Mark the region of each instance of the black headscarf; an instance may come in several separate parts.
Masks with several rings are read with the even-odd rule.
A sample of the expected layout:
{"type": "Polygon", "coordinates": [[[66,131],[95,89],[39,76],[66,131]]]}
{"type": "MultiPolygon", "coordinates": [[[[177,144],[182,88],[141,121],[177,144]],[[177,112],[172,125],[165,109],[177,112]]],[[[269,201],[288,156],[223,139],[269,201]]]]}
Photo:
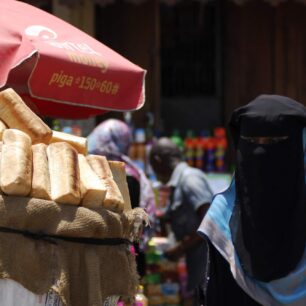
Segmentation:
{"type": "Polygon", "coordinates": [[[236,197],[235,208],[230,222],[231,232],[235,248],[243,268],[248,274],[259,280],[266,282],[283,277],[295,268],[302,256],[305,248],[306,228],[305,182],[303,156],[303,129],[306,123],[306,108],[301,104],[289,98],[275,95],[261,95],[248,104],[234,111],[230,121],[230,127],[236,148],[236,158],[237,166],[235,175],[236,181],[236,197]],[[266,141],[262,143],[258,137],[265,137],[266,141]]]}

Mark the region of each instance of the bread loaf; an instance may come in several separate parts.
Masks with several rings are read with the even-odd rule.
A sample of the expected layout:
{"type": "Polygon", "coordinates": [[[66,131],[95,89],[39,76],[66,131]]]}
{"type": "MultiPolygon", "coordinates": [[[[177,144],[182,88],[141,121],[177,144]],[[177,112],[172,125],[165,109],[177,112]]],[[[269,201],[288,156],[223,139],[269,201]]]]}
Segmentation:
{"type": "Polygon", "coordinates": [[[6,129],[3,134],[3,142],[1,154],[0,171],[1,174],[0,179],[0,185],[1,189],[4,193],[9,195],[26,196],[30,193],[32,180],[32,161],[31,140],[29,136],[21,131],[13,129],[6,129]]]}
{"type": "Polygon", "coordinates": [[[80,183],[80,176],[78,162],[78,155],[76,150],[69,144],[65,142],[59,142],[51,144],[47,148],[47,154],[49,167],[51,188],[51,199],[59,203],[69,204],[73,205],[77,205],[81,202],[80,183]]]}
{"type": "Polygon", "coordinates": [[[51,190],[50,189],[50,177],[48,164],[47,151],[47,145],[42,143],[38,144],[32,145],[33,161],[33,167],[32,184],[32,188],[30,194],[31,197],[49,200],[51,199],[50,194],[51,190]]]}
{"type": "Polygon", "coordinates": [[[113,176],[108,162],[105,156],[95,155],[88,155],[86,158],[90,165],[92,169],[93,169],[100,179],[111,178],[113,178],[113,176]]]}
{"type": "Polygon", "coordinates": [[[130,196],[126,178],[125,164],[124,162],[116,161],[109,161],[109,164],[114,180],[119,188],[120,191],[123,198],[124,204],[124,210],[128,210],[132,209],[130,200],[130,196]]]}
{"type": "Polygon", "coordinates": [[[22,147],[30,147],[32,144],[30,137],[25,133],[19,130],[15,129],[6,129],[3,134],[2,140],[4,145],[15,145],[17,144],[22,147]]]}
{"type": "Polygon", "coordinates": [[[4,122],[0,120],[0,140],[2,140],[4,130],[8,128],[7,127],[4,122]]]}
{"type": "Polygon", "coordinates": [[[109,164],[105,156],[92,155],[88,155],[87,159],[91,167],[98,176],[99,177],[104,188],[107,190],[105,198],[103,202],[103,207],[110,210],[117,212],[122,212],[124,208],[124,202],[123,197],[120,191],[118,186],[114,180],[109,164]]]}
{"type": "Polygon", "coordinates": [[[80,154],[87,155],[88,152],[87,147],[87,139],[83,137],[80,137],[73,135],[61,132],[56,131],[52,131],[52,138],[50,139],[50,143],[61,142],[66,142],[73,146],[80,154]]]}
{"type": "Polygon", "coordinates": [[[32,144],[41,143],[48,143],[52,135],[52,131],[23,101],[19,95],[13,90],[13,89],[9,88],[5,90],[0,92],[0,118],[8,127],[20,130],[24,132],[29,135],[32,140],[32,144]]]}
{"type": "Polygon", "coordinates": [[[81,188],[82,200],[82,206],[93,208],[102,207],[102,203],[104,199],[107,192],[106,188],[103,188],[101,181],[92,169],[87,161],[85,156],[81,154],[78,154],[79,165],[80,169],[81,188]]]}
{"type": "MultiPolygon", "coordinates": [[[[2,149],[3,143],[4,142],[0,141],[0,178],[1,176],[1,159],[2,149]]],[[[0,187],[0,194],[4,194],[3,193],[2,191],[0,187]]],[[[1,182],[1,177],[0,180],[1,182]]]]}

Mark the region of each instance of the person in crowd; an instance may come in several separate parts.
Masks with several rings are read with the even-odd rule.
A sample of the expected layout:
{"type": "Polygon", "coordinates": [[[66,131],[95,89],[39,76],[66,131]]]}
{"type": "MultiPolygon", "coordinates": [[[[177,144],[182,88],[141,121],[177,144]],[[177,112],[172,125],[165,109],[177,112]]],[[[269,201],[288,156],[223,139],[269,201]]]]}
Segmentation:
{"type": "Polygon", "coordinates": [[[305,181],[303,147],[303,132],[306,122],[306,108],[301,104],[289,98],[275,95],[261,95],[248,104],[234,111],[229,124],[236,151],[236,171],[230,187],[223,193],[216,195],[199,229],[199,233],[209,242],[209,273],[202,285],[202,301],[205,306],[229,306],[233,305],[254,306],[260,305],[271,306],[285,305],[290,306],[299,306],[306,305],[306,254],[305,250],[306,224],[305,181]]]}
{"type": "Polygon", "coordinates": [[[198,227],[210,204],[212,197],[212,191],[205,175],[201,170],[191,167],[184,161],[181,149],[168,138],[159,138],[159,140],[153,144],[150,153],[150,161],[152,168],[155,173],[157,178],[161,183],[166,184],[171,188],[169,204],[167,210],[166,217],[170,224],[173,232],[177,241],[176,245],[165,252],[166,257],[171,260],[178,260],[181,256],[186,256],[186,263],[188,275],[188,289],[194,292],[203,279],[205,270],[203,265],[206,257],[206,244],[196,233],[198,227]]]}
{"type": "MultiPolygon", "coordinates": [[[[151,183],[142,170],[134,164],[128,155],[129,149],[132,142],[132,132],[128,125],[123,121],[116,119],[108,119],[99,124],[91,133],[88,137],[88,145],[89,153],[93,154],[106,156],[108,160],[121,161],[125,163],[127,178],[127,182],[129,190],[132,208],[140,207],[146,210],[152,223],[154,221],[155,209],[155,198],[151,183]]],[[[141,277],[145,275],[145,257],[143,252],[139,248],[137,244],[136,246],[138,271],[141,277]]],[[[149,234],[147,231],[145,235],[149,234]]]]}

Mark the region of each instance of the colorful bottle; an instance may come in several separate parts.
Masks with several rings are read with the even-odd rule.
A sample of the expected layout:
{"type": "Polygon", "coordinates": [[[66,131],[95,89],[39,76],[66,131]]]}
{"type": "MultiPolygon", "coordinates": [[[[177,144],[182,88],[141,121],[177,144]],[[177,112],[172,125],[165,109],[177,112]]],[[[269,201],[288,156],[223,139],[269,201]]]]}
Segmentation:
{"type": "Polygon", "coordinates": [[[205,168],[206,172],[211,172],[215,171],[215,139],[211,137],[207,139],[206,148],[206,166],[205,168]]]}
{"type": "Polygon", "coordinates": [[[195,147],[196,143],[193,132],[194,131],[191,130],[187,131],[187,137],[186,137],[184,142],[185,148],[185,158],[187,163],[191,166],[195,166],[195,147]]]}
{"type": "Polygon", "coordinates": [[[227,142],[226,136],[226,132],[225,128],[221,127],[219,127],[214,130],[215,142],[216,147],[215,150],[215,170],[218,172],[224,172],[226,169],[225,157],[228,143],[227,142]]]}
{"type": "Polygon", "coordinates": [[[64,126],[62,130],[62,132],[69,134],[72,134],[73,133],[72,130],[71,126],[64,126]]]}
{"type": "Polygon", "coordinates": [[[200,134],[202,149],[203,150],[202,157],[202,163],[201,161],[202,167],[200,169],[204,171],[206,171],[206,167],[207,153],[207,144],[211,134],[209,130],[201,130],[200,134]]]}
{"type": "Polygon", "coordinates": [[[78,125],[73,125],[72,128],[72,133],[73,135],[81,137],[82,135],[82,130],[80,126],[78,125]]]}
{"type": "Polygon", "coordinates": [[[133,305],[138,306],[148,306],[148,298],[145,296],[144,291],[144,287],[141,285],[139,285],[137,289],[137,292],[135,298],[135,304],[133,305]]]}
{"type": "Polygon", "coordinates": [[[219,172],[223,172],[226,170],[225,157],[227,146],[227,142],[226,138],[220,138],[222,139],[217,139],[216,142],[215,161],[216,171],[219,172]]]}
{"type": "Polygon", "coordinates": [[[55,131],[61,131],[61,125],[59,120],[53,120],[52,123],[52,129],[55,131]]]}
{"type": "Polygon", "coordinates": [[[225,128],[222,127],[218,127],[214,129],[214,137],[218,139],[222,138],[226,138],[226,132],[225,128]]]}
{"type": "Polygon", "coordinates": [[[170,138],[177,146],[183,149],[184,147],[184,142],[180,135],[179,131],[176,128],[173,132],[172,136],[170,138]]]}
{"type": "Polygon", "coordinates": [[[195,144],[195,155],[194,166],[199,169],[204,170],[205,158],[206,144],[207,142],[205,138],[201,137],[200,137],[196,139],[195,144]]]}

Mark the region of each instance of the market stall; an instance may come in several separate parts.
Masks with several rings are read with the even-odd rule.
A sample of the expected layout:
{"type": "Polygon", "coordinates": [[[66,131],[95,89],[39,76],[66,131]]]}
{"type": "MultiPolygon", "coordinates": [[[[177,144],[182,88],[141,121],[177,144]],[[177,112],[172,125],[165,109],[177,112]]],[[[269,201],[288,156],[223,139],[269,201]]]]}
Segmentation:
{"type": "Polygon", "coordinates": [[[51,130],[39,116],[74,119],[91,117],[109,110],[125,111],[138,109],[144,104],[144,81],[145,71],[89,36],[59,19],[22,2],[6,0],[0,3],[1,16],[0,21],[0,89],[0,148],[0,216],[0,299],[5,305],[36,306],[50,305],[55,306],[116,305],[120,298],[130,304],[135,295],[138,282],[134,255],[130,252],[130,246],[139,239],[142,228],[148,219],[143,209],[131,209],[124,164],[120,162],[111,162],[102,157],[87,154],[87,142],[85,138],[51,130]]]}
{"type": "Polygon", "coordinates": [[[178,244],[169,223],[169,211],[171,194],[173,187],[157,181],[154,172],[152,171],[148,157],[152,145],[160,135],[167,136],[180,147],[184,155],[183,159],[192,167],[196,168],[205,172],[207,179],[214,194],[218,193],[227,188],[230,183],[232,170],[227,160],[228,142],[225,128],[220,126],[209,130],[204,130],[199,133],[192,130],[186,131],[182,130],[175,130],[172,135],[166,135],[158,133],[153,130],[137,128],[134,132],[134,143],[130,151],[130,156],[147,174],[150,178],[154,187],[156,198],[156,207],[155,211],[156,221],[153,229],[152,236],[145,251],[146,257],[146,274],[142,280],[148,300],[150,305],[161,305],[165,306],[184,305],[192,299],[193,292],[187,289],[188,277],[186,261],[184,255],[177,261],[171,261],[165,252],[178,244]]]}

